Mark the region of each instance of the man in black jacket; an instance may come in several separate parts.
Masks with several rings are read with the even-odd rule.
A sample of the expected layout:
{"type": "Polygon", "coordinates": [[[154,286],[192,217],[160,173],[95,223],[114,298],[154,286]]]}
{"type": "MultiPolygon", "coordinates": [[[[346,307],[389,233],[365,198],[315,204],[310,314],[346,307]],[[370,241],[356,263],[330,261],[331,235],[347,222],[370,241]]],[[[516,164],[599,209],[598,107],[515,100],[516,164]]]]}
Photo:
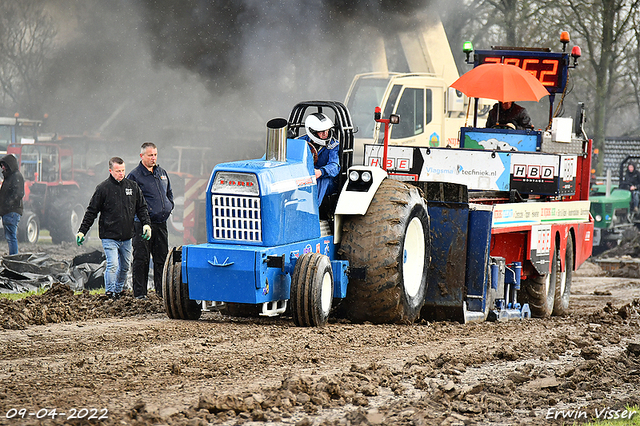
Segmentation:
{"type": "Polygon", "coordinates": [[[2,219],[5,237],[8,243],[10,256],[18,253],[17,229],[23,210],[24,184],[23,177],[19,170],[17,158],[10,154],[4,156],[0,161],[0,165],[4,179],[0,188],[0,215],[2,219]]]}
{"type": "MultiPolygon", "coordinates": [[[[151,142],[142,143],[140,156],[141,160],[138,166],[130,172],[127,178],[138,184],[145,198],[151,222],[152,236],[149,240],[142,239],[137,231],[133,238],[133,289],[135,297],[142,299],[147,298],[147,287],[150,259],[153,258],[154,284],[156,295],[162,298],[162,280],[164,264],[168,251],[168,231],[166,222],[174,207],[173,194],[167,172],[157,164],[157,146],[151,142]]],[[[142,226],[137,217],[135,223],[136,231],[142,226]]]]}
{"type": "Polygon", "coordinates": [[[106,258],[105,285],[106,295],[114,299],[118,299],[124,287],[131,261],[132,249],[132,244],[131,240],[134,234],[134,216],[139,217],[143,224],[141,231],[143,238],[148,240],[151,236],[150,221],[145,200],[140,189],[136,183],[125,178],[125,168],[124,161],[118,157],[114,157],[109,160],[109,168],[110,176],[98,185],[89,203],[79,230],[76,236],[77,244],[81,245],[94,221],[99,213],[99,232],[106,258]]]}
{"type": "Polygon", "coordinates": [[[533,129],[530,117],[527,112],[526,109],[512,102],[499,102],[494,105],[489,114],[486,124],[487,128],[499,127],[516,129],[520,130],[533,129]]]}

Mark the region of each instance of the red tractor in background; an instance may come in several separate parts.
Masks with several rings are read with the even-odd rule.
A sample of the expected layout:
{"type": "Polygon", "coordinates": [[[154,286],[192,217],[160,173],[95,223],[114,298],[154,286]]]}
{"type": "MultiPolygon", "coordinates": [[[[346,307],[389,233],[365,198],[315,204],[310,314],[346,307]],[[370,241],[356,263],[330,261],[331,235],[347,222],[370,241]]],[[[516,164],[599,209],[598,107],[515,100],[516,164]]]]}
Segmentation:
{"type": "Polygon", "coordinates": [[[81,190],[81,182],[83,187],[93,182],[88,173],[74,169],[73,149],[63,144],[45,142],[41,138],[31,143],[13,143],[8,146],[7,152],[16,156],[25,180],[24,212],[20,228],[25,230],[23,241],[34,243],[38,240],[40,229],[48,229],[54,244],[75,241],[75,235],[84,215],[84,207],[87,203],[90,191],[81,190]]]}

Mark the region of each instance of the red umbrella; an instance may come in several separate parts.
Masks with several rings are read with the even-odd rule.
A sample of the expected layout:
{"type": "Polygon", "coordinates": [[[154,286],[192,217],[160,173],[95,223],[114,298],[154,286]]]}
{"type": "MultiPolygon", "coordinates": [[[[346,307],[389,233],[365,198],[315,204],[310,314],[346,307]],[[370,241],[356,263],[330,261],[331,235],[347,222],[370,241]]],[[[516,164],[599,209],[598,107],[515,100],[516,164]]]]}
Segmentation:
{"type": "Polygon", "coordinates": [[[516,66],[499,63],[487,63],[478,66],[467,72],[450,85],[470,97],[492,99],[502,102],[523,101],[538,101],[549,93],[539,80],[530,73],[516,66]]]}

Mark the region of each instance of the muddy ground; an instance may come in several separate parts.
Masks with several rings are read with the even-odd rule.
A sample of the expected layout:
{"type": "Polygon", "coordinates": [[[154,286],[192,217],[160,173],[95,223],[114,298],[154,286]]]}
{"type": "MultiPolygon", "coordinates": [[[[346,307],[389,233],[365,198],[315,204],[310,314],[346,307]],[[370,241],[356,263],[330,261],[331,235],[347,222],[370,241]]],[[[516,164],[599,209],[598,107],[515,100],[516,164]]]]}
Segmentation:
{"type": "Polygon", "coordinates": [[[148,301],[138,301],[129,296],[115,302],[98,295],[75,295],[59,285],[46,294],[15,302],[0,301],[0,424],[45,424],[222,425],[469,425],[557,424],[626,415],[623,408],[640,402],[640,278],[606,277],[596,264],[585,264],[574,277],[571,313],[568,317],[465,325],[447,322],[422,322],[410,326],[358,324],[334,321],[322,329],[296,328],[289,318],[233,318],[211,311],[195,322],[167,319],[160,300],[152,294],[148,301]]]}

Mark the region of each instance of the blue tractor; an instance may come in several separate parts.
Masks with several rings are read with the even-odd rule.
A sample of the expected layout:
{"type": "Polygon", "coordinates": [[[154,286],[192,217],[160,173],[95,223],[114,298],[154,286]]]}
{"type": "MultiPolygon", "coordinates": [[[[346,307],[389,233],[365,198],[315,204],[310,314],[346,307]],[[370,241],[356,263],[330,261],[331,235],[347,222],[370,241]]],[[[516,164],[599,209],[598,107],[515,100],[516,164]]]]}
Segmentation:
{"type": "MultiPolygon", "coordinates": [[[[267,123],[266,155],[260,159],[219,164],[213,169],[206,191],[207,243],[173,248],[166,259],[163,280],[165,310],[171,319],[199,319],[202,310],[216,309],[233,316],[289,314],[297,326],[323,326],[331,313],[356,322],[391,323],[413,323],[417,318],[467,322],[530,317],[529,306],[517,303],[522,261],[491,256],[492,226],[492,206],[470,203],[466,184],[435,181],[403,181],[400,174],[393,175],[377,165],[352,165],[354,130],[349,112],[341,102],[315,102],[297,104],[288,119],[275,119],[267,123]],[[341,168],[337,193],[329,193],[318,206],[313,154],[306,141],[298,138],[307,116],[320,112],[328,114],[335,124],[332,130],[339,143],[341,168]]],[[[385,119],[377,109],[374,120],[385,125],[383,164],[387,164],[388,124],[398,124],[399,116],[391,114],[385,119]]],[[[409,153],[420,164],[420,151],[411,149],[409,153]]],[[[476,150],[466,155],[484,155],[482,151],[476,150]]]]}
{"type": "Polygon", "coordinates": [[[168,317],[176,319],[198,319],[203,309],[219,309],[231,315],[253,315],[273,316],[288,312],[297,326],[323,326],[333,308],[351,320],[381,323],[412,322],[419,317],[424,302],[430,255],[429,217],[426,203],[419,188],[396,180],[386,179],[386,172],[379,168],[368,166],[352,166],[354,130],[349,112],[341,102],[302,102],[294,107],[288,120],[276,118],[267,123],[266,155],[260,159],[217,164],[212,173],[206,191],[207,243],[173,248],[167,257],[163,278],[164,303],[168,317]],[[314,112],[323,112],[333,119],[335,136],[340,143],[341,172],[338,177],[340,192],[326,196],[322,209],[318,206],[313,156],[306,141],[297,138],[304,127],[304,118],[314,112]]]}

